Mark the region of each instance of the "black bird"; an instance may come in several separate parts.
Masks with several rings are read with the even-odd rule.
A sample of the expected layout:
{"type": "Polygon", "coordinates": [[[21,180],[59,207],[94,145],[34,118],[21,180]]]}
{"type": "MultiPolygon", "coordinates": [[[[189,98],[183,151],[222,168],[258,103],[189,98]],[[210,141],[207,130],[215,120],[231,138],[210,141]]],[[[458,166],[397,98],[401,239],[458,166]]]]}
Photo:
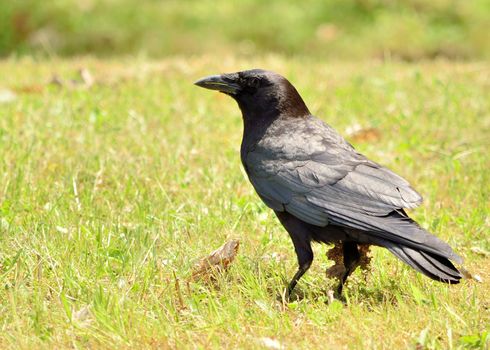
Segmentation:
{"type": "Polygon", "coordinates": [[[298,281],[309,268],[313,260],[311,241],[327,243],[342,242],[344,271],[337,291],[339,295],[347,278],[359,264],[360,257],[359,244],[370,244],[386,248],[398,258],[416,270],[433,279],[445,283],[456,284],[463,276],[450,260],[461,263],[462,259],[445,243],[422,228],[405,213],[404,208],[414,208],[422,202],[422,198],[403,178],[359,153],[331,127],[312,115],[298,92],[288,80],[276,73],[258,69],[211,76],[196,81],[197,86],[222,92],[236,100],[243,116],[244,129],[241,147],[241,160],[251,183],[264,203],[273,210],[291,237],[297,255],[299,267],[288,286],[287,295],[291,293],[298,281]]]}

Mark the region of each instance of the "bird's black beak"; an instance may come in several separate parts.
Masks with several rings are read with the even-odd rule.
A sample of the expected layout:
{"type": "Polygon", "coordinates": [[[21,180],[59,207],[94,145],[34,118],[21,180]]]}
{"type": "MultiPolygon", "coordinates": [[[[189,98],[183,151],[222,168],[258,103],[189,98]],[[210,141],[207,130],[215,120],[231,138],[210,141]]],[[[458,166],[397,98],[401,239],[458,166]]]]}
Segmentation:
{"type": "Polygon", "coordinates": [[[240,87],[234,80],[230,78],[225,75],[212,75],[214,76],[209,76],[201,79],[195,82],[194,84],[201,87],[213,90],[217,90],[224,93],[234,95],[238,93],[240,89],[240,87]]]}

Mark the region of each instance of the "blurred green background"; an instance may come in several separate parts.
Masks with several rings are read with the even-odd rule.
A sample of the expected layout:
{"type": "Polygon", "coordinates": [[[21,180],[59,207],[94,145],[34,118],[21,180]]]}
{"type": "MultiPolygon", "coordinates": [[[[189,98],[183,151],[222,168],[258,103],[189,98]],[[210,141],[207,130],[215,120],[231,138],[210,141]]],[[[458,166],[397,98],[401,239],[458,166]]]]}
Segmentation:
{"type": "Polygon", "coordinates": [[[135,0],[0,0],[0,56],[32,54],[68,56],[90,54],[98,56],[129,55],[141,54],[155,57],[210,53],[231,53],[244,56],[259,54],[312,55],[326,58],[353,59],[391,57],[409,61],[442,57],[453,59],[485,59],[490,57],[490,0],[411,0],[401,1],[379,0],[271,0],[267,1],[253,0],[183,0],[179,1],[135,0]]]}

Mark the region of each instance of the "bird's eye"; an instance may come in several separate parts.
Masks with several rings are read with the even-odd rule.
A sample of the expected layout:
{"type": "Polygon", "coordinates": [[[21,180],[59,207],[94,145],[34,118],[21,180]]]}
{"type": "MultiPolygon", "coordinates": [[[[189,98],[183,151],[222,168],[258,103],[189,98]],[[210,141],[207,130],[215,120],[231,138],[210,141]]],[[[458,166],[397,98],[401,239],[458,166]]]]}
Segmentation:
{"type": "Polygon", "coordinates": [[[251,78],[248,83],[249,86],[254,88],[258,88],[260,85],[260,79],[256,78],[251,78]]]}

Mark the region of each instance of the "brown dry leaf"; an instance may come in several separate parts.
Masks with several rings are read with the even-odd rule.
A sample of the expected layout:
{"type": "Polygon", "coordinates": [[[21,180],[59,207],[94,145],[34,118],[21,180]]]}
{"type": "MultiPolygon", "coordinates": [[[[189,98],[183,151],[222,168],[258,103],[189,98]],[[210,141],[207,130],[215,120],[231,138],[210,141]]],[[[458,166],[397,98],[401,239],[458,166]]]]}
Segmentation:
{"type": "Polygon", "coordinates": [[[340,31],[338,27],[334,24],[330,23],[324,23],[319,26],[316,31],[316,37],[322,41],[325,42],[330,42],[338,38],[340,31]]]}
{"type": "Polygon", "coordinates": [[[370,267],[370,263],[372,258],[370,254],[370,251],[371,245],[367,244],[358,244],[358,248],[361,256],[359,264],[359,267],[364,271],[368,271],[370,267]]]}
{"type": "MultiPolygon", "coordinates": [[[[345,272],[345,268],[343,262],[343,242],[336,242],[333,247],[327,253],[327,258],[334,261],[334,265],[327,269],[326,272],[327,277],[332,278],[340,278],[345,272]]],[[[361,270],[365,271],[369,270],[369,265],[371,260],[370,251],[370,245],[366,244],[358,244],[358,247],[360,255],[359,266],[361,270]]]]}
{"type": "Polygon", "coordinates": [[[42,93],[44,88],[42,85],[36,84],[32,84],[34,85],[27,85],[14,87],[13,89],[16,93],[21,94],[35,94],[42,93]]]}
{"type": "Polygon", "coordinates": [[[377,141],[382,137],[381,132],[377,129],[373,127],[364,127],[358,123],[354,123],[345,129],[345,133],[351,141],[362,142],[373,142],[377,141]]]}
{"type": "Polygon", "coordinates": [[[381,133],[378,129],[370,127],[371,128],[364,128],[356,131],[352,133],[349,137],[352,141],[361,142],[375,142],[381,139],[381,133]]]}
{"type": "Polygon", "coordinates": [[[332,278],[336,278],[340,279],[340,278],[345,271],[345,268],[343,264],[343,247],[342,242],[336,242],[332,248],[327,252],[327,258],[334,261],[334,265],[327,269],[326,272],[327,277],[332,278]]]}
{"type": "Polygon", "coordinates": [[[192,274],[192,279],[195,280],[213,276],[215,272],[220,272],[225,271],[228,267],[233,261],[237,254],[239,246],[239,240],[231,240],[226,243],[219,248],[212,252],[209,256],[202,258],[199,262],[195,264],[192,274]]]}

